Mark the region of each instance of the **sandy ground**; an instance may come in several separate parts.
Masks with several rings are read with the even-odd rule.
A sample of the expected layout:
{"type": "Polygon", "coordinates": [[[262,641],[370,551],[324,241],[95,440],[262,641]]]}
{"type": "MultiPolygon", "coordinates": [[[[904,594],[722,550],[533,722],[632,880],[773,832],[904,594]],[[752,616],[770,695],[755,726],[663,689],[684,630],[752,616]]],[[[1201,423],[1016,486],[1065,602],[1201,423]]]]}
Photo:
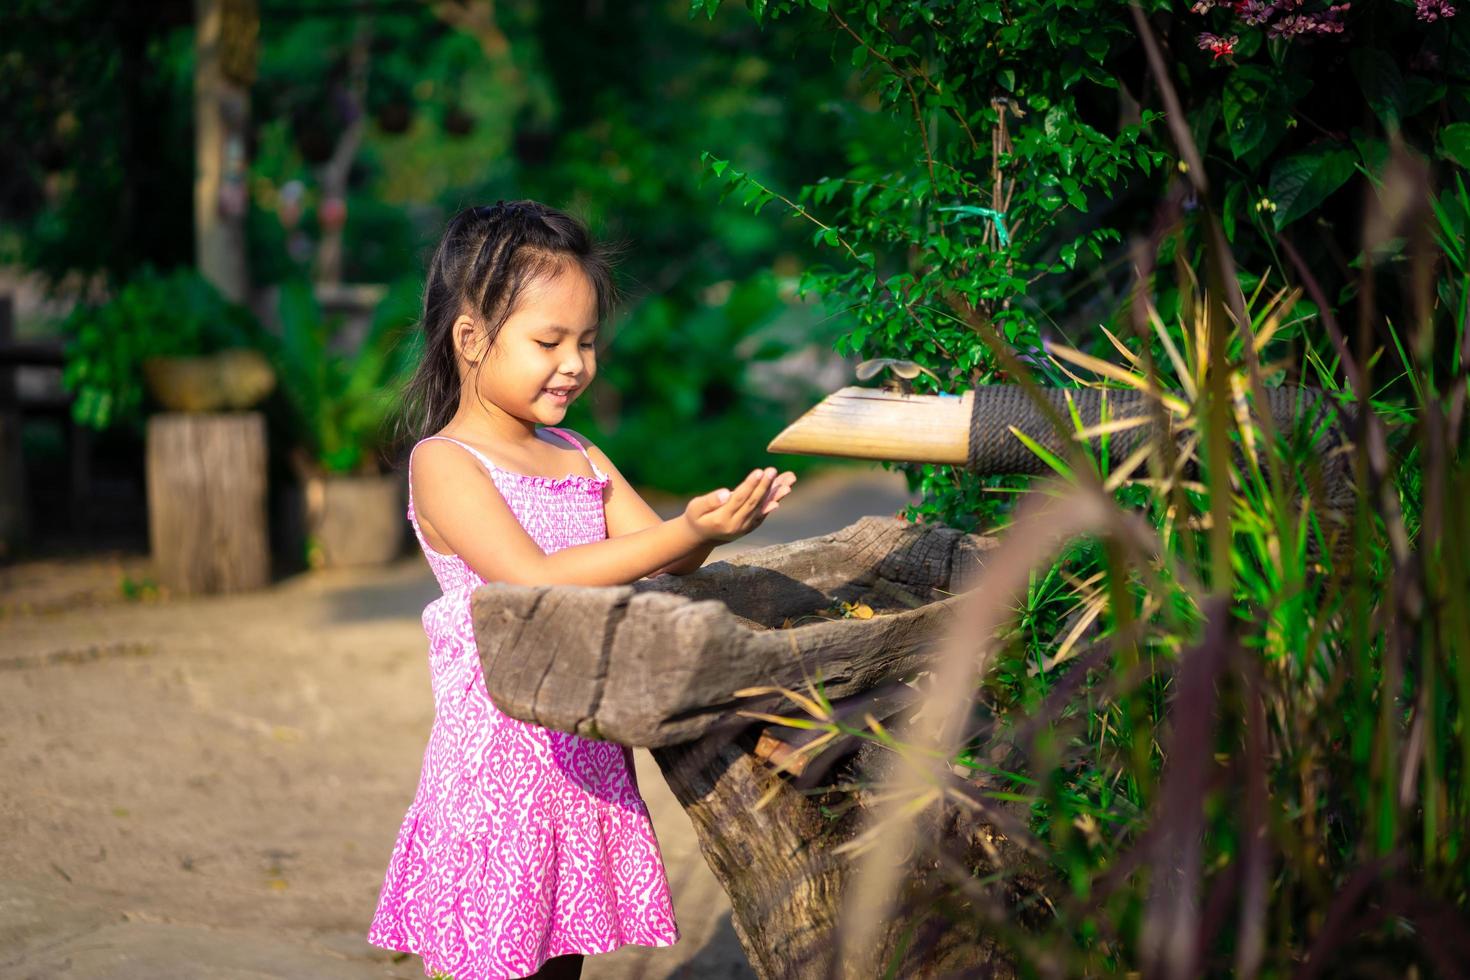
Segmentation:
{"type": "MultiPolygon", "coordinates": [[[[0,570],[0,978],[412,978],[424,975],[417,957],[374,949],[364,940],[397,826],[414,792],[432,711],[420,611],[437,592],[421,556],[414,555],[384,569],[307,573],[249,595],[188,600],[127,599],[122,583],[147,577],[147,559],[136,557],[22,564],[0,570]]],[[[637,751],[637,775],[660,841],[683,938],[667,950],[630,946],[586,960],[585,980],[752,977],[730,923],[728,901],[704,863],[690,825],[646,751],[637,751]]],[[[754,547],[838,530],[864,514],[892,514],[908,500],[901,474],[876,469],[809,476],[755,534],[714,552],[711,561],[754,547]]],[[[667,516],[683,506],[672,501],[656,505],[667,516]]]]}

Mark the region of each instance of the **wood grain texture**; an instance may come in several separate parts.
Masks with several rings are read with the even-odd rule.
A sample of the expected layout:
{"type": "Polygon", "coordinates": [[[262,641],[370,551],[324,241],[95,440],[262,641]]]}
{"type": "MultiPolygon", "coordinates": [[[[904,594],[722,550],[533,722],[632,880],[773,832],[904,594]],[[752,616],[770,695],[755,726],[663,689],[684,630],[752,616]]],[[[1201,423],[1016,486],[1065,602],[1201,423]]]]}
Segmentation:
{"type": "Polygon", "coordinates": [[[175,594],[228,593],[261,588],[269,582],[270,563],[267,536],[266,497],[266,436],[263,416],[255,412],[205,414],[163,413],[150,416],[147,429],[147,488],[151,552],[160,583],[175,594]]]}
{"type": "Polygon", "coordinates": [[[967,458],[972,396],[969,391],[955,397],[926,394],[907,394],[860,386],[846,386],[828,395],[783,430],[766,446],[769,452],[791,453],[963,465],[967,458]]]}
{"type": "Polygon", "coordinates": [[[910,525],[896,518],[867,517],[834,534],[747,552],[736,561],[716,562],[686,576],[664,576],[621,587],[535,587],[494,583],[476,590],[472,604],[488,693],[501,711],[521,720],[634,746],[658,747],[692,741],[722,726],[742,723],[738,710],[774,712],[786,701],[780,694],[737,699],[732,692],[757,685],[804,689],[818,673],[830,697],[854,695],[921,669],[949,618],[955,598],[938,598],[976,570],[989,542],[942,526],[910,525]],[[867,595],[871,606],[894,594],[910,596],[917,609],[891,598],[888,613],[869,619],[816,619],[816,612],[867,595]],[[812,615],[811,623],[776,630],[785,620],[812,615]]]}
{"type": "MultiPolygon", "coordinates": [[[[844,976],[834,959],[846,890],[853,887],[848,854],[836,850],[861,830],[868,813],[866,792],[809,794],[800,792],[754,755],[748,734],[731,737],[709,736],[695,743],[656,749],[652,753],[677,799],[689,815],[707,863],[731,899],[733,926],[755,973],[764,980],[800,980],[811,977],[844,976]]],[[[973,813],[949,804],[933,813],[893,916],[878,939],[879,954],[893,962],[892,976],[914,978],[957,976],[1015,977],[1016,972],[993,933],[976,933],[973,923],[986,917],[958,907],[962,900],[940,867],[941,859],[981,877],[1005,868],[1007,883],[997,891],[991,916],[1023,929],[1038,926],[1038,897],[1055,888],[1038,871],[1034,860],[973,813]]],[[[867,744],[834,777],[833,782],[881,780],[892,756],[867,744]]]]}

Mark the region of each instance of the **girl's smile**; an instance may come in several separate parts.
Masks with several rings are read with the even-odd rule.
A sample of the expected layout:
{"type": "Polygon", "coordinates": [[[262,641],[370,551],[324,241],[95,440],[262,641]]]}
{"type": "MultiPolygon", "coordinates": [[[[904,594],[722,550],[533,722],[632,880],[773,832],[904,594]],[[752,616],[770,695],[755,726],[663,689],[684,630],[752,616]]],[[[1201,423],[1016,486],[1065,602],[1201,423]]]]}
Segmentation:
{"type": "MultiPolygon", "coordinates": [[[[596,294],[588,277],[573,267],[550,278],[529,283],[514,313],[502,325],[484,359],[472,368],[469,382],[477,393],[476,402],[507,422],[514,420],[530,435],[536,425],[559,422],[570,405],[590,383],[596,373],[596,351],[598,332],[596,294]]],[[[472,365],[483,351],[479,344],[482,339],[472,329],[465,341],[465,350],[472,365]]]]}

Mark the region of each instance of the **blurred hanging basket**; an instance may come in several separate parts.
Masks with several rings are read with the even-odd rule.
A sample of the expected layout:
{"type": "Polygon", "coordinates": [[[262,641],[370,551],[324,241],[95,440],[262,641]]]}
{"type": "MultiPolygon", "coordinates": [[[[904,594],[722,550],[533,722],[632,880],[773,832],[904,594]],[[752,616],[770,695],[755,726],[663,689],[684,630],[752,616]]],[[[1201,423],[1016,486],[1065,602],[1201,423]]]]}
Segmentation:
{"type": "Polygon", "coordinates": [[[268,360],[259,352],[251,349],[229,349],[211,355],[194,357],[170,356],[148,358],[142,364],[145,383],[150,396],[168,411],[197,413],[203,412],[247,410],[260,403],[275,387],[276,375],[268,360]]]}
{"type": "Polygon", "coordinates": [[[412,123],[413,113],[412,105],[405,101],[395,101],[383,105],[376,112],[374,118],[380,130],[385,133],[394,134],[400,134],[406,132],[412,123]]]}
{"type": "Polygon", "coordinates": [[[461,137],[469,135],[474,130],[476,123],[476,118],[461,106],[456,104],[449,107],[445,112],[442,119],[442,125],[447,134],[461,137]]]}

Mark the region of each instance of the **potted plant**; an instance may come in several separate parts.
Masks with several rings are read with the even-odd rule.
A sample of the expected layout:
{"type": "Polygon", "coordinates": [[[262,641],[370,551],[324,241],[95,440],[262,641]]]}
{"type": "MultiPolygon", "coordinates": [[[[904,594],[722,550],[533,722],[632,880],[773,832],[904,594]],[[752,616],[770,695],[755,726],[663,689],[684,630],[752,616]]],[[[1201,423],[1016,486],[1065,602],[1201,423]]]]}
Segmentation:
{"type": "Polygon", "coordinates": [[[272,355],[297,442],[290,456],[301,486],[308,564],[314,568],[380,564],[390,561],[400,552],[404,527],[402,478],[386,471],[383,456],[399,385],[413,365],[417,350],[409,329],[417,319],[415,283],[407,281],[387,291],[359,337],[352,336],[340,314],[326,315],[311,286],[302,280],[282,285],[278,305],[280,334],[272,355]]]}
{"type": "Polygon", "coordinates": [[[174,594],[232,592],[265,586],[270,572],[266,512],[266,439],[263,415],[248,410],[267,395],[274,385],[274,371],[255,348],[262,335],[250,311],[227,300],[193,269],[179,269],[165,276],[146,268],[103,304],[79,306],[67,319],[63,382],[74,395],[73,414],[78,422],[98,430],[143,422],[146,392],[162,410],[146,418],[146,476],[150,549],[159,581],[174,594]]]}
{"type": "Polygon", "coordinates": [[[163,276],[147,266],[105,303],[78,305],[61,326],[66,342],[63,382],[74,398],[72,412],[78,423],[100,430],[141,421],[148,395],[165,410],[197,412],[251,408],[268,394],[275,380],[255,349],[259,339],[259,327],[247,308],[229,301],[193,268],[181,268],[163,276]]]}

